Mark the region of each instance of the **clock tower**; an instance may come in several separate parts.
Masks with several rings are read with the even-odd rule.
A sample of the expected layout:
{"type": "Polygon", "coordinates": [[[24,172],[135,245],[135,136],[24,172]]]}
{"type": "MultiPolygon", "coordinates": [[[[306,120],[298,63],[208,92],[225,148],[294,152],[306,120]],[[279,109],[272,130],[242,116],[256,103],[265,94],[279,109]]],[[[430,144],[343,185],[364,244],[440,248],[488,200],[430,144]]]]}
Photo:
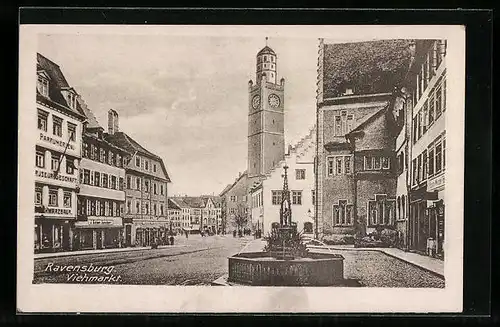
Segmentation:
{"type": "Polygon", "coordinates": [[[248,133],[248,178],[255,180],[267,173],[284,158],[285,153],[284,134],[284,89],[285,81],[283,77],[277,84],[277,58],[276,54],[267,44],[267,37],[266,40],[266,46],[256,54],[256,77],[255,84],[251,79],[248,83],[249,96],[248,133]]]}

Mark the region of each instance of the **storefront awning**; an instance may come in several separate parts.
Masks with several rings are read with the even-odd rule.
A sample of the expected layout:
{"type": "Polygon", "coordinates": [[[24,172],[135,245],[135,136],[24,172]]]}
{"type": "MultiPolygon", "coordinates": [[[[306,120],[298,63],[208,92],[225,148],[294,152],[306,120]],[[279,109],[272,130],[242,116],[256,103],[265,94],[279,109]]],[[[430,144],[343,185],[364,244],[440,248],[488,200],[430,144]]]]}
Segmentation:
{"type": "Polygon", "coordinates": [[[438,192],[436,191],[428,192],[426,187],[421,187],[421,188],[414,190],[410,191],[410,202],[413,202],[423,200],[433,201],[438,200],[438,192]]]}
{"type": "Polygon", "coordinates": [[[80,229],[102,229],[119,228],[123,228],[123,226],[121,225],[115,225],[97,224],[91,224],[89,225],[75,225],[75,228],[80,229]]]}

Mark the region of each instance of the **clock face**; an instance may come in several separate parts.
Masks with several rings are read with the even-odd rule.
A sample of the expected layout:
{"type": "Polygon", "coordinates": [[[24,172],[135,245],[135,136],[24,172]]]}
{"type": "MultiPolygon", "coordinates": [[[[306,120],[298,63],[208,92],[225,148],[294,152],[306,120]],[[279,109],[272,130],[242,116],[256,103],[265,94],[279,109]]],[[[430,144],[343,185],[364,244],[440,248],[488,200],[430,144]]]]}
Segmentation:
{"type": "Polygon", "coordinates": [[[271,94],[269,97],[269,105],[274,108],[278,107],[280,104],[280,97],[275,94],[271,94]]]}
{"type": "Polygon", "coordinates": [[[259,95],[255,95],[252,100],[252,107],[255,109],[259,108],[260,104],[260,97],[259,95]]]}

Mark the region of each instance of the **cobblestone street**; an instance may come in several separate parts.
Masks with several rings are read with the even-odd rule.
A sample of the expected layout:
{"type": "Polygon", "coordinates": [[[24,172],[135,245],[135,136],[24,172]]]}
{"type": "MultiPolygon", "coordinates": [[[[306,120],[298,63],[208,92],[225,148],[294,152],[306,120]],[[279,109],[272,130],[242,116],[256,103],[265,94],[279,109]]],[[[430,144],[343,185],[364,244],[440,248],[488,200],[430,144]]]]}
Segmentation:
{"type": "MultiPolygon", "coordinates": [[[[49,267],[72,265],[115,266],[111,274],[122,277],[114,284],[173,285],[208,285],[220,276],[227,274],[228,261],[227,257],[235,254],[239,251],[257,251],[263,247],[263,241],[249,238],[237,238],[228,235],[206,237],[192,236],[188,239],[177,237],[174,246],[151,249],[53,257],[49,258],[42,258],[35,260],[35,274],[34,283],[82,283],[77,281],[68,281],[69,272],[51,272],[49,267]]],[[[415,266],[376,251],[335,250],[332,252],[344,255],[344,278],[355,281],[359,286],[378,287],[444,287],[444,279],[415,266]]],[[[315,249],[314,251],[328,251],[315,249]]]]}

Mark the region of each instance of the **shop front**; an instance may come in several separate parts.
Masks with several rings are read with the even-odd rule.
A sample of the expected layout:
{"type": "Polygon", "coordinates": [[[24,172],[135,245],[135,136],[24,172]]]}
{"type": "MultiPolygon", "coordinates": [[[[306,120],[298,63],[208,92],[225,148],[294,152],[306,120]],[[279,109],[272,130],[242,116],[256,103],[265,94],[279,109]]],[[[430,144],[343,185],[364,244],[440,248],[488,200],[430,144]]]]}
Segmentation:
{"type": "Polygon", "coordinates": [[[137,223],[136,221],[135,226],[135,246],[140,247],[144,247],[151,246],[154,242],[160,245],[167,244],[169,233],[166,227],[166,223],[164,224],[159,223],[155,222],[143,222],[137,223]]]}
{"type": "MultiPolygon", "coordinates": [[[[442,252],[442,246],[437,245],[442,242],[444,233],[440,236],[439,231],[440,220],[438,213],[438,205],[435,204],[440,202],[436,191],[428,191],[427,184],[422,187],[410,192],[410,206],[409,229],[409,248],[417,252],[428,255],[435,256],[438,252],[442,252]]],[[[442,225],[444,228],[444,217],[442,225]]]]}
{"type": "Polygon", "coordinates": [[[67,251],[71,250],[71,230],[70,221],[75,218],[70,217],[64,218],[54,218],[44,216],[35,218],[34,241],[34,247],[35,253],[46,252],[50,252],[67,251]]]}
{"type": "Polygon", "coordinates": [[[99,249],[118,248],[123,246],[123,226],[120,218],[115,217],[110,219],[93,219],[89,218],[88,221],[75,223],[74,237],[74,241],[73,250],[99,249]]]}

